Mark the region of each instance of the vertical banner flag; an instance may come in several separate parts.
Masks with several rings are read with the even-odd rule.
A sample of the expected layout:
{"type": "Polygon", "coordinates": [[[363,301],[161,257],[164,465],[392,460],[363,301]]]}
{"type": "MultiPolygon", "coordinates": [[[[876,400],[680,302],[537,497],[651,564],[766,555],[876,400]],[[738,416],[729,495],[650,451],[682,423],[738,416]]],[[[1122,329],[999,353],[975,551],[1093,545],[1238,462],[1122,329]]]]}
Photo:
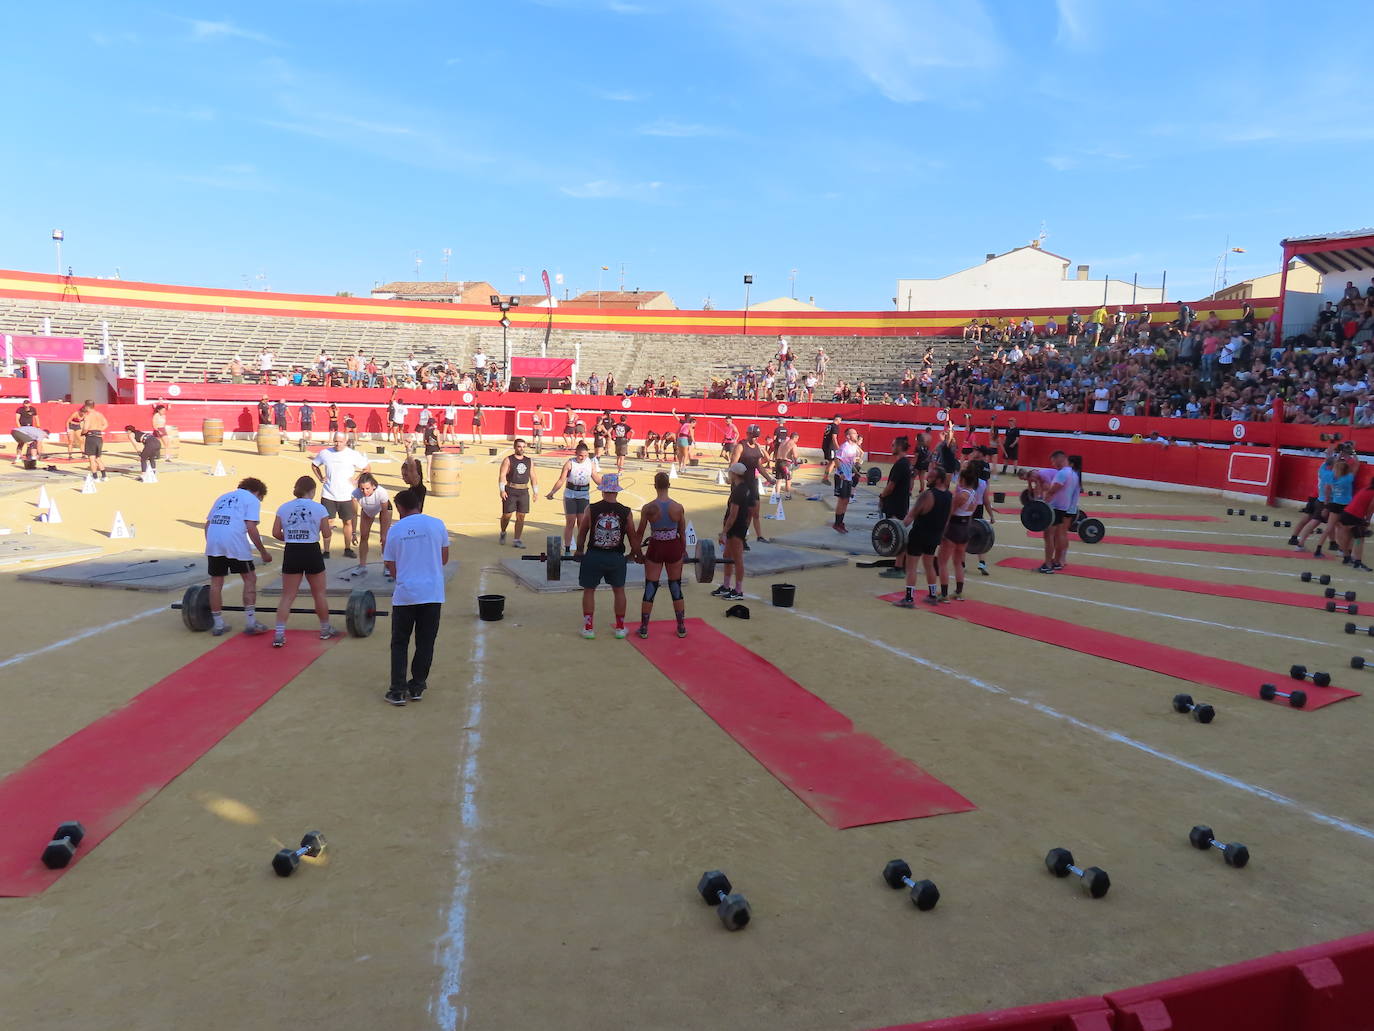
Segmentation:
{"type": "Polygon", "coordinates": [[[546,297],[551,298],[552,294],[549,274],[546,270],[542,270],[542,278],[546,293],[546,297]]]}

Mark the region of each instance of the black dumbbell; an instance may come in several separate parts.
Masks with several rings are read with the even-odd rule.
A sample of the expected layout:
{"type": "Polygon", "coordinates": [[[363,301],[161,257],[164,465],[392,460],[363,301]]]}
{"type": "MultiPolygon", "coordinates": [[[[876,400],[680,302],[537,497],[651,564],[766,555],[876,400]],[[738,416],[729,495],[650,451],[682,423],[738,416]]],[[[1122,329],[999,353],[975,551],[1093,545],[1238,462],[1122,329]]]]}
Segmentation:
{"type": "Polygon", "coordinates": [[[1325,605],[1325,609],[1328,613],[1343,612],[1350,615],[1357,615],[1359,610],[1357,604],[1353,602],[1342,605],[1332,600],[1328,600],[1325,605]]]}
{"type": "Polygon", "coordinates": [[[1227,516],[1236,514],[1234,508],[1227,508],[1226,512],[1227,516]]]}
{"type": "Polygon", "coordinates": [[[1304,665],[1291,665],[1290,670],[1290,678],[1297,680],[1310,680],[1315,686],[1322,687],[1330,686],[1331,678],[1329,673],[1323,672],[1309,672],[1304,665]]]}
{"type": "Polygon", "coordinates": [[[1235,514],[1239,516],[1246,516],[1246,510],[1242,508],[1237,509],[1235,514]]]}
{"type": "Polygon", "coordinates": [[[1110,887],[1109,875],[1099,867],[1080,868],[1074,864],[1074,858],[1069,850],[1062,848],[1054,848],[1045,856],[1045,866],[1055,877],[1063,878],[1072,874],[1080,878],[1080,883],[1084,891],[1096,900],[1106,895],[1110,887]]]}
{"type": "Polygon", "coordinates": [[[1204,724],[1211,723],[1215,716],[1215,710],[1213,706],[1207,703],[1195,704],[1191,694],[1178,694],[1173,697],[1173,709],[1178,713],[1186,713],[1191,712],[1197,721],[1204,724]]]}
{"type": "Polygon", "coordinates": [[[1352,622],[1347,622],[1344,627],[1345,634],[1350,634],[1363,633],[1374,637],[1374,626],[1363,628],[1352,622]]]}
{"type": "Polygon", "coordinates": [[[1326,587],[1323,596],[1329,599],[1339,597],[1348,602],[1354,601],[1358,598],[1356,592],[1348,590],[1339,595],[1335,588],[1326,587]]]}
{"type": "Polygon", "coordinates": [[[1279,691],[1274,684],[1262,684],[1259,691],[1261,699],[1268,701],[1278,697],[1288,698],[1290,707],[1297,708],[1303,708],[1307,700],[1307,695],[1305,691],[1297,690],[1290,692],[1279,691]]]}
{"type": "Polygon", "coordinates": [[[933,909],[939,901],[940,892],[932,880],[912,880],[910,866],[903,859],[893,859],[885,865],[882,875],[884,880],[891,889],[899,889],[905,885],[910,888],[910,899],[918,910],[927,911],[933,909]]]}
{"type": "Polygon", "coordinates": [[[727,930],[736,931],[747,926],[751,918],[751,907],[743,895],[731,893],[732,887],[728,878],[721,870],[704,871],[699,882],[698,892],[706,904],[716,906],[718,917],[727,930]]]}
{"type": "MultiPolygon", "coordinates": [[[[1300,574],[1300,580],[1303,582],[1311,582],[1314,578],[1314,574],[1309,571],[1305,571],[1300,574]]],[[[1331,575],[1323,573],[1316,578],[1319,583],[1324,585],[1331,583],[1331,575]]]]}
{"type": "Polygon", "coordinates": [[[305,834],[298,849],[282,849],[275,854],[271,864],[278,876],[285,877],[291,876],[299,865],[301,856],[318,857],[323,852],[327,844],[322,833],[318,831],[312,831],[305,834]]]}
{"type": "Polygon", "coordinates": [[[48,869],[58,869],[66,867],[74,857],[77,849],[84,838],[85,832],[83,825],[75,820],[61,823],[53,834],[53,838],[45,848],[42,854],[42,861],[48,869]]]}
{"type": "Polygon", "coordinates": [[[1205,825],[1198,825],[1191,828],[1188,841],[1196,848],[1204,851],[1214,847],[1221,852],[1227,864],[1238,869],[1248,864],[1249,856],[1248,848],[1243,844],[1234,842],[1224,844],[1214,839],[1213,829],[1205,825]]]}

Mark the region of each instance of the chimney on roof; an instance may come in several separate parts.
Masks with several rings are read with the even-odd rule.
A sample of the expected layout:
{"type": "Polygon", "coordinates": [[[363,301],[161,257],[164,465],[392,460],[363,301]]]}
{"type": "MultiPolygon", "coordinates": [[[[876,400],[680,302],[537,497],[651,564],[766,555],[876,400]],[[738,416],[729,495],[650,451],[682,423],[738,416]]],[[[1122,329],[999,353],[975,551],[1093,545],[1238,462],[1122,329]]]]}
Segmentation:
{"type": "Polygon", "coordinates": [[[985,256],[985,261],[990,261],[996,257],[996,253],[987,253],[985,256]]]}
{"type": "Polygon", "coordinates": [[[1077,265],[1077,281],[1088,281],[1090,268],[1089,265],[1077,265]]]}

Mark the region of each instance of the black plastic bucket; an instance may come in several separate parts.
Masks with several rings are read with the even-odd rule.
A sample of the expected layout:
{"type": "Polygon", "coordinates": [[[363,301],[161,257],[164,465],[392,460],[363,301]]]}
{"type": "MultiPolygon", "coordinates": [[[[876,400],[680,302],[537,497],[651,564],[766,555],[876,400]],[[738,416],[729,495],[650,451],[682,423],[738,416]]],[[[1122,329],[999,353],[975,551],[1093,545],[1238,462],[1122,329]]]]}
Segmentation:
{"type": "Polygon", "coordinates": [[[772,604],[776,607],[792,607],[794,603],[796,590],[795,585],[783,583],[774,583],[772,587],[772,604]]]}
{"type": "Polygon", "coordinates": [[[506,599],[504,595],[495,594],[478,596],[479,618],[484,621],[499,621],[503,619],[504,604],[506,599]]]}

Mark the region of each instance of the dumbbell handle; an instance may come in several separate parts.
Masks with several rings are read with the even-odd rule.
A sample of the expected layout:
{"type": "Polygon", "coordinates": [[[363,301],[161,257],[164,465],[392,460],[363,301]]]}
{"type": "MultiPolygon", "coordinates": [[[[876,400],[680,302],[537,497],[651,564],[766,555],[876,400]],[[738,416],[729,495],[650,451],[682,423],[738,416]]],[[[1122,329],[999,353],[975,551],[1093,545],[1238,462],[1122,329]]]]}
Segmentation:
{"type": "Polygon", "coordinates": [[[910,877],[902,874],[901,879],[902,883],[909,887],[914,889],[916,886],[916,882],[910,877]]]}
{"type": "Polygon", "coordinates": [[[717,889],[715,893],[721,903],[725,902],[729,896],[726,892],[717,889]]]}
{"type": "Polygon", "coordinates": [[[312,850],[312,846],[303,846],[291,851],[291,854],[297,858],[308,855],[312,850]]]}
{"type": "Polygon", "coordinates": [[[1084,869],[1072,864],[1068,864],[1067,868],[1069,872],[1081,878],[1085,877],[1085,873],[1084,869]]]}

